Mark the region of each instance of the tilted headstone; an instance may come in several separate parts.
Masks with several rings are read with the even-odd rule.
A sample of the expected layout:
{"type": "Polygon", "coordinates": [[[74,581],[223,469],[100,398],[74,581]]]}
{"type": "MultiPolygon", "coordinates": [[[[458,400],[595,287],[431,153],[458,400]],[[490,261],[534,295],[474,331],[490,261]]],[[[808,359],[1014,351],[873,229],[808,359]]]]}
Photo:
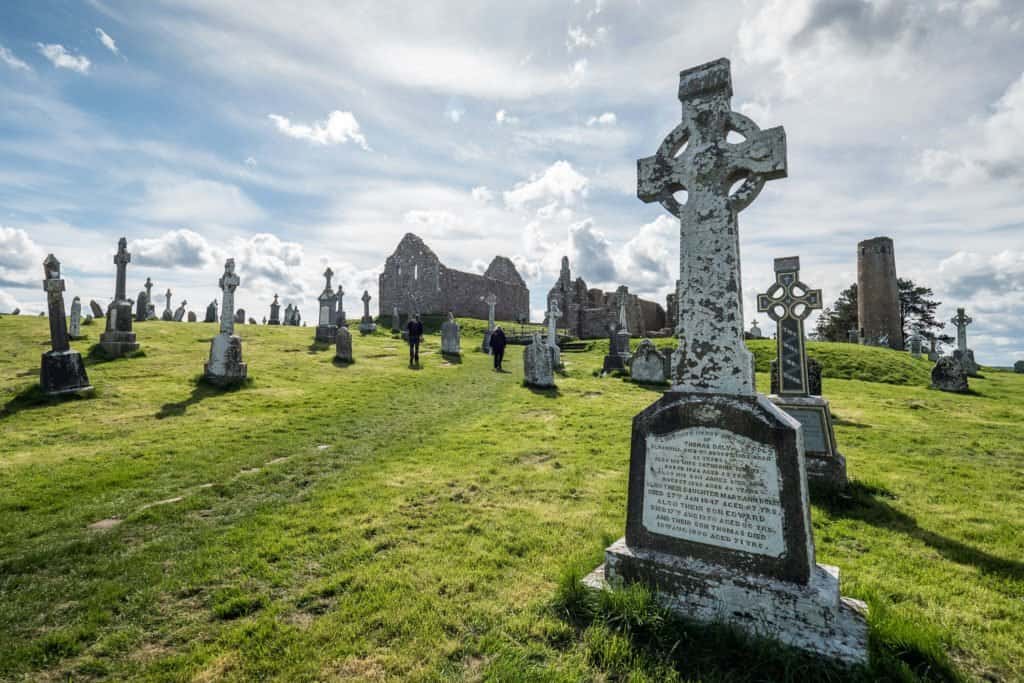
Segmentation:
{"type": "Polygon", "coordinates": [[[113,259],[116,269],[115,297],[108,307],[105,332],[99,338],[100,346],[109,357],[119,357],[139,349],[139,345],[136,340],[136,335],[132,330],[132,301],[126,298],[126,268],[132,257],[128,251],[126,238],[122,237],[118,244],[118,250],[113,259]]]}
{"type": "Polygon", "coordinates": [[[376,329],[376,325],[370,313],[369,305],[371,300],[371,297],[366,289],[361,297],[364,307],[363,315],[360,321],[359,328],[360,333],[365,335],[373,333],[376,329]]]}
{"type": "Polygon", "coordinates": [[[524,379],[527,385],[542,388],[549,388],[555,386],[553,370],[550,351],[539,332],[534,332],[531,343],[524,348],[524,379]]]}
{"type": "Polygon", "coordinates": [[[140,290],[137,296],[135,310],[135,316],[136,322],[142,322],[147,320],[148,308],[148,298],[146,293],[144,290],[140,290]]]}
{"type": "Polygon", "coordinates": [[[967,326],[973,322],[972,317],[965,315],[965,309],[961,307],[957,309],[957,313],[951,320],[951,322],[957,330],[957,349],[953,352],[953,356],[962,366],[967,376],[972,377],[978,376],[979,368],[974,359],[973,351],[968,348],[967,341],[967,326]]]}
{"type": "Polygon", "coordinates": [[[213,384],[221,386],[244,381],[247,375],[247,364],[242,361],[242,345],[240,337],[234,334],[234,319],[231,313],[234,309],[234,292],[240,284],[240,279],[235,272],[235,263],[232,257],[225,262],[225,270],[219,281],[219,285],[223,293],[223,301],[221,307],[220,333],[212,338],[209,360],[204,367],[204,378],[213,384]]]}
{"type": "Polygon", "coordinates": [[[781,127],[763,131],[751,120],[730,110],[731,84],[728,60],[723,59],[680,73],[679,98],[683,105],[683,121],[665,140],[655,156],[638,161],[638,196],[645,201],[657,201],[681,220],[680,346],[673,355],[672,389],[634,418],[625,537],[607,548],[604,566],[586,578],[589,586],[637,582],[656,590],[660,603],[692,620],[729,622],[736,628],[850,663],[867,663],[867,629],[861,606],[840,597],[838,570],[816,564],[800,423],[755,391],[751,355],[744,342],[740,260],[737,214],[754,200],[767,180],[786,177],[785,133],[781,127]],[[725,138],[733,130],[744,139],[734,144],[725,138]],[[685,205],[672,195],[684,189],[688,192],[685,205]],[[736,177],[745,179],[737,190],[729,191],[736,177]]]}
{"type": "Polygon", "coordinates": [[[73,340],[81,337],[81,303],[80,298],[76,296],[73,300],[70,313],[70,318],[69,337],[73,340]]]}
{"type": "Polygon", "coordinates": [[[104,312],[102,308],[99,303],[94,300],[90,300],[90,307],[92,314],[94,318],[100,318],[104,317],[104,312]]]}
{"type": "Polygon", "coordinates": [[[216,300],[213,300],[206,308],[204,322],[209,323],[215,323],[219,321],[218,310],[218,304],[216,300]]]}
{"type": "Polygon", "coordinates": [[[448,355],[457,356],[461,355],[461,351],[460,328],[454,317],[453,313],[449,312],[448,319],[441,325],[441,337],[442,355],[448,355]]]}
{"type": "Polygon", "coordinates": [[[168,288],[165,293],[165,308],[163,312],[161,317],[163,321],[173,321],[173,313],[171,305],[172,291],[168,288]]]}
{"type": "Polygon", "coordinates": [[[174,313],[173,320],[175,322],[181,322],[184,318],[186,313],[187,301],[183,299],[174,313]]]}
{"type": "Polygon", "coordinates": [[[273,301],[270,305],[270,315],[267,324],[270,325],[281,325],[280,314],[280,305],[278,301],[278,295],[275,293],[273,301]]]}
{"type": "Polygon", "coordinates": [[[820,368],[817,375],[818,386],[812,386],[810,367],[806,352],[804,322],[813,310],[822,308],[821,290],[812,290],[799,279],[799,257],[775,258],[774,265],[776,279],[766,292],[757,296],[757,311],[766,313],[777,325],[777,358],[772,369],[771,400],[802,425],[807,474],[809,479],[840,487],[848,486],[845,458],[837,450],[829,402],[821,397],[820,368]]]}
{"type": "Polygon", "coordinates": [[[495,308],[498,301],[496,295],[490,293],[482,299],[488,308],[488,327],[485,332],[482,344],[482,351],[487,354],[491,354],[490,343],[490,338],[495,328],[495,308]]]}
{"type": "Polygon", "coordinates": [[[631,378],[637,382],[652,384],[663,384],[669,379],[666,370],[668,366],[666,355],[659,351],[650,339],[643,339],[638,345],[632,357],[630,367],[631,378]]]}
{"type": "Polygon", "coordinates": [[[558,303],[557,299],[552,298],[549,302],[547,317],[548,328],[547,345],[552,356],[552,367],[557,370],[563,367],[560,355],[560,349],[558,343],[557,322],[561,318],[562,312],[558,303]]]}
{"type": "Polygon", "coordinates": [[[187,315],[187,321],[191,323],[195,323],[198,319],[196,313],[193,311],[189,311],[187,315]]]}
{"type": "Polygon", "coordinates": [[[938,359],[931,372],[931,387],[943,391],[957,393],[965,393],[969,391],[968,378],[960,362],[953,358],[946,356],[938,359]]]}
{"type": "Polygon", "coordinates": [[[338,297],[332,288],[331,282],[334,272],[328,267],[323,274],[326,280],[326,285],[319,297],[319,316],[318,325],[315,332],[315,341],[329,343],[334,343],[338,327],[336,322],[337,314],[338,297]]]}
{"type": "Polygon", "coordinates": [[[335,344],[336,348],[335,359],[340,362],[349,363],[353,363],[352,337],[350,332],[347,327],[340,327],[337,331],[335,339],[335,344]]]}
{"type": "Polygon", "coordinates": [[[70,348],[65,316],[63,293],[65,289],[65,282],[61,277],[60,264],[53,254],[49,254],[43,263],[45,278],[42,285],[47,295],[49,320],[51,339],[51,350],[41,355],[40,384],[43,393],[50,395],[70,393],[91,389],[84,365],[80,354],[70,348]]]}

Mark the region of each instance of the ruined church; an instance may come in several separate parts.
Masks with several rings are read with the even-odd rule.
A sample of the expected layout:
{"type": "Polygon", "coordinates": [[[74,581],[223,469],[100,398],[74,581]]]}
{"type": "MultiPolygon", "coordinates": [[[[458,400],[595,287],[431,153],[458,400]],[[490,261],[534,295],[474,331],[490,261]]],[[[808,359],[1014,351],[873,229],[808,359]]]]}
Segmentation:
{"type": "Polygon", "coordinates": [[[582,339],[608,337],[610,326],[617,326],[619,319],[620,301],[625,301],[626,317],[628,330],[634,336],[654,336],[668,333],[667,329],[669,322],[664,308],[658,303],[642,299],[638,295],[630,294],[627,286],[621,286],[614,292],[606,292],[597,288],[588,289],[585,281],[579,277],[572,281],[568,258],[563,256],[559,278],[548,294],[548,301],[557,301],[561,312],[557,325],[572,335],[582,339]]]}
{"type": "Polygon", "coordinates": [[[487,318],[488,308],[482,299],[493,293],[497,299],[495,319],[522,322],[528,321],[530,313],[529,290],[511,260],[503,256],[495,256],[483,275],[464,272],[447,267],[421,238],[408,232],[399,243],[393,254],[387,257],[384,270],[379,277],[379,294],[378,303],[381,315],[389,315],[396,306],[402,314],[445,315],[450,312],[459,317],[487,318]]]}

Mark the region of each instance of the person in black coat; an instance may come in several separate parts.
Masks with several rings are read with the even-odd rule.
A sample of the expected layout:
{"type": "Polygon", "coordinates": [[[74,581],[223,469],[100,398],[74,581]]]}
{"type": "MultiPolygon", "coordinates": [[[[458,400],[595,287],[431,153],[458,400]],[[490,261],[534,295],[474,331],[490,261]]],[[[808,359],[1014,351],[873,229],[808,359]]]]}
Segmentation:
{"type": "Polygon", "coordinates": [[[410,366],[419,364],[419,349],[424,329],[421,321],[419,315],[414,315],[409,321],[407,325],[407,334],[409,346],[409,362],[410,366]]]}
{"type": "Polygon", "coordinates": [[[498,325],[492,333],[490,339],[490,347],[494,362],[494,371],[503,372],[502,365],[505,348],[507,343],[506,336],[502,328],[498,325]]]}

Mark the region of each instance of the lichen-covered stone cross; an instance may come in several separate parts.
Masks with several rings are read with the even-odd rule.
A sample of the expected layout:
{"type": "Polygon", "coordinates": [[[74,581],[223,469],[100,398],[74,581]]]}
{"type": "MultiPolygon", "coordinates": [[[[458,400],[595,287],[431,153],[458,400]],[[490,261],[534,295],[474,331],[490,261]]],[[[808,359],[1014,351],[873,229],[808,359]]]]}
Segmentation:
{"type": "Polygon", "coordinates": [[[240,278],[235,272],[235,262],[233,258],[228,258],[225,263],[225,269],[223,274],[219,281],[219,285],[222,290],[223,296],[223,301],[221,309],[221,319],[220,332],[223,334],[232,335],[234,331],[234,317],[235,313],[234,302],[234,292],[240,284],[240,278]]]}
{"type": "Polygon", "coordinates": [[[682,105],[682,121],[664,140],[654,156],[638,160],[638,197],[645,202],[657,202],[680,219],[680,346],[673,355],[673,387],[678,390],[747,395],[754,393],[750,353],[744,344],[740,262],[737,214],[754,200],[768,180],[787,176],[785,132],[781,126],[763,131],[748,118],[731,110],[732,89],[729,60],[722,59],[681,72],[678,95],[682,105]],[[726,138],[733,131],[745,139],[734,143],[726,138]],[[683,190],[688,194],[684,204],[674,196],[683,190]]]}
{"type": "Polygon", "coordinates": [[[961,352],[966,354],[968,349],[967,342],[967,326],[973,322],[972,317],[965,315],[965,309],[961,307],[957,309],[957,314],[950,321],[955,327],[957,331],[957,338],[958,348],[961,352]]]}
{"type": "Polygon", "coordinates": [[[800,257],[775,258],[774,267],[777,281],[765,292],[757,295],[757,312],[764,312],[777,323],[777,353],[780,372],[778,394],[807,396],[809,390],[804,335],[804,321],[814,309],[822,309],[822,294],[820,289],[812,290],[799,279],[800,257]]]}

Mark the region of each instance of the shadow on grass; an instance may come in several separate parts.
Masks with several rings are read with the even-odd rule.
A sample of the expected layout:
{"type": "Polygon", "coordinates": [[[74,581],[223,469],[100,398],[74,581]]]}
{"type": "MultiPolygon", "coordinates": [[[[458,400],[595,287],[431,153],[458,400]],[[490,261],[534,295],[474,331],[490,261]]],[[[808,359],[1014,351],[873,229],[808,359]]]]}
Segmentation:
{"type": "Polygon", "coordinates": [[[441,355],[444,360],[450,364],[454,365],[458,365],[463,363],[461,354],[452,354],[442,353],[441,355]]]}
{"type": "Polygon", "coordinates": [[[881,498],[895,499],[891,493],[880,488],[852,481],[847,490],[819,490],[814,502],[835,516],[858,520],[877,527],[889,529],[906,535],[925,544],[949,560],[958,564],[974,566],[983,573],[993,574],[1016,581],[1024,581],[1024,562],[995,556],[930,530],[921,528],[913,517],[893,507],[881,498]]]}
{"type": "Polygon", "coordinates": [[[861,423],[846,419],[834,412],[832,412],[833,421],[834,425],[862,429],[866,429],[871,428],[871,425],[861,423]]]}
{"type": "Polygon", "coordinates": [[[659,393],[664,393],[670,389],[670,385],[668,382],[656,383],[652,383],[635,380],[628,376],[623,376],[622,380],[639,388],[659,393]]]}
{"type": "Polygon", "coordinates": [[[310,354],[315,354],[324,351],[329,350],[333,346],[330,342],[320,341],[315,341],[309,345],[307,349],[310,354]]]}
{"type": "Polygon", "coordinates": [[[204,376],[200,375],[192,380],[194,387],[192,392],[187,400],[164,404],[154,416],[158,419],[164,419],[170,417],[179,417],[185,414],[188,408],[208,398],[238,391],[251,385],[252,381],[249,377],[240,382],[224,386],[218,386],[207,382],[204,376]]]}
{"type": "Polygon", "coordinates": [[[53,395],[46,395],[38,384],[33,384],[17,394],[0,407],[0,420],[6,419],[21,411],[46,407],[68,402],[91,399],[95,397],[97,393],[95,389],[78,393],[72,393],[53,395]]]}
{"type": "Polygon", "coordinates": [[[354,364],[356,362],[353,360],[346,360],[340,359],[335,356],[332,360],[332,364],[336,367],[342,368],[346,368],[354,364]]]}
{"type": "Polygon", "coordinates": [[[83,362],[86,367],[89,367],[122,359],[129,359],[142,358],[146,357],[146,351],[141,349],[118,356],[109,356],[99,343],[97,343],[90,347],[87,353],[83,358],[83,362]]]}
{"type": "Polygon", "coordinates": [[[869,649],[871,664],[867,667],[847,667],[774,641],[757,638],[725,625],[697,623],[681,617],[661,607],[650,589],[640,584],[594,592],[581,583],[582,573],[576,566],[563,574],[549,607],[556,615],[575,629],[577,641],[590,662],[613,680],[660,680],[670,678],[707,681],[839,681],[918,680],[953,683],[964,680],[946,656],[948,645],[940,635],[897,620],[883,605],[877,609],[877,619],[869,616],[869,649]]]}
{"type": "MultiPolygon", "coordinates": [[[[559,397],[562,395],[559,388],[557,386],[551,387],[539,387],[528,384],[524,379],[522,386],[528,389],[534,394],[554,399],[559,397]]],[[[508,371],[503,370],[500,372],[508,373],[508,371]]]]}

